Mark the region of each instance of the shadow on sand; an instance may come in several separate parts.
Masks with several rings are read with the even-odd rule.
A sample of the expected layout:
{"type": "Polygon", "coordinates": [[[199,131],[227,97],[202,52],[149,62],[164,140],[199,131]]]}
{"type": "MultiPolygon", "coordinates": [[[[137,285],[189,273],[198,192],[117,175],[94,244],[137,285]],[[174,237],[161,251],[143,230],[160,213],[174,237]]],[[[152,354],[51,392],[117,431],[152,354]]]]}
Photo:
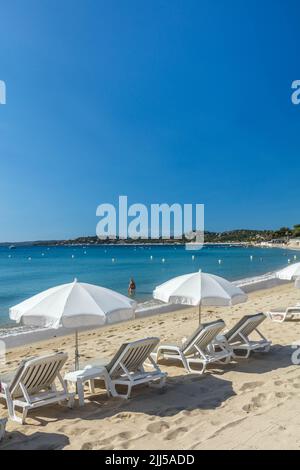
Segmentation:
{"type": "MultiPolygon", "coordinates": [[[[131,399],[125,400],[118,398],[107,397],[105,390],[97,387],[95,395],[88,395],[84,407],[79,407],[76,399],[75,407],[71,410],[64,406],[56,406],[46,407],[29,413],[30,425],[34,427],[46,426],[51,422],[58,422],[62,420],[99,420],[105,418],[125,419],[133,413],[142,413],[159,417],[175,416],[180,413],[190,414],[195,410],[213,410],[223,405],[230,398],[236,395],[231,380],[226,379],[227,373],[233,372],[251,374],[262,374],[292,366],[291,356],[294,350],[289,346],[273,345],[269,353],[255,353],[249,359],[209,368],[207,373],[202,376],[195,374],[186,374],[180,366],[175,370],[181,375],[169,376],[165,387],[161,389],[156,389],[145,386],[140,386],[133,389],[131,399]]],[[[58,434],[56,439],[48,439],[50,445],[54,448],[59,448],[68,444],[67,439],[64,435],[58,434]]],[[[38,432],[29,438],[26,437],[26,444],[29,449],[32,441],[35,446],[39,446],[39,434],[44,434],[38,432]]],[[[162,370],[168,371],[167,363],[161,363],[162,370]]]]}
{"type": "Polygon", "coordinates": [[[0,450],[60,450],[69,444],[69,438],[63,434],[40,432],[36,432],[29,436],[17,431],[12,432],[7,432],[3,440],[0,445],[0,450]]]}
{"type": "Polygon", "coordinates": [[[50,422],[59,421],[63,419],[71,419],[96,420],[111,417],[124,417],[132,413],[142,413],[157,417],[174,416],[181,412],[191,413],[194,410],[212,410],[218,408],[229,398],[235,395],[231,382],[208,373],[204,376],[200,376],[196,374],[183,375],[172,377],[168,377],[167,382],[165,387],[161,389],[153,388],[142,385],[133,388],[132,395],[129,400],[118,398],[107,397],[105,390],[97,388],[96,394],[88,396],[84,407],[79,407],[77,400],[73,409],[71,410],[66,407],[47,407],[30,412],[28,416],[31,426],[45,426],[50,422]]]}
{"type": "Polygon", "coordinates": [[[271,349],[269,353],[263,353],[261,352],[253,353],[248,360],[244,360],[240,359],[234,364],[232,366],[236,372],[243,373],[249,373],[262,374],[281,369],[293,366],[292,359],[292,355],[295,350],[290,346],[286,345],[286,346],[276,344],[271,346],[271,349]]]}

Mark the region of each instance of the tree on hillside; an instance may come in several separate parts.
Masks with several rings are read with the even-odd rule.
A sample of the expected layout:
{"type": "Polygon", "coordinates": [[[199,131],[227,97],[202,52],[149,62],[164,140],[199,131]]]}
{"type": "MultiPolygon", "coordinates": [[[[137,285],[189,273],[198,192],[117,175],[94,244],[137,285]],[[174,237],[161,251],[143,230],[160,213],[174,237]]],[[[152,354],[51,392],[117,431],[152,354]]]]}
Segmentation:
{"type": "Polygon", "coordinates": [[[300,237],[300,224],[296,224],[295,226],[294,224],[293,237],[300,237]]]}

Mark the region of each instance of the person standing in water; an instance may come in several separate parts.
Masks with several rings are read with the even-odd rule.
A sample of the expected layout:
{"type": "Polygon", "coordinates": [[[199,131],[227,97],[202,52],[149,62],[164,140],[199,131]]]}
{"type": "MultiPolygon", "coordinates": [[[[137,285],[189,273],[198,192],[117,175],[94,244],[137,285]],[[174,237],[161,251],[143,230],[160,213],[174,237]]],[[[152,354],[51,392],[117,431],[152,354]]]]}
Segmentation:
{"type": "Polygon", "coordinates": [[[131,278],[129,284],[128,291],[129,295],[133,295],[135,294],[136,286],[135,282],[133,278],[131,278]]]}

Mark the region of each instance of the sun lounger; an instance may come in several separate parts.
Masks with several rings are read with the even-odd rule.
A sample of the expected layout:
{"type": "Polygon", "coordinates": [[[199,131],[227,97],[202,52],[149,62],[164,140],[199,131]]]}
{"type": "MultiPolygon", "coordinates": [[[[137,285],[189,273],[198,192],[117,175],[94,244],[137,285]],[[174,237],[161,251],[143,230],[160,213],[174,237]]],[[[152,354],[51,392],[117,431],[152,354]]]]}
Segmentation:
{"type": "Polygon", "coordinates": [[[300,317],[300,304],[296,304],[294,307],[290,307],[284,308],[285,307],[273,309],[271,311],[267,312],[267,316],[273,321],[278,322],[283,322],[289,320],[293,320],[300,317]]]}
{"type": "Polygon", "coordinates": [[[162,359],[181,361],[187,372],[203,374],[205,372],[207,364],[212,363],[225,363],[229,362],[232,356],[232,351],[221,343],[219,346],[219,351],[216,351],[213,345],[216,340],[217,335],[224,329],[225,325],[224,320],[219,320],[217,321],[201,325],[200,325],[187,341],[182,346],[165,344],[160,345],[157,350],[152,356],[155,361],[158,362],[162,359]],[[202,367],[191,367],[194,364],[202,367]]]}
{"type": "Polygon", "coordinates": [[[74,394],[68,393],[61,376],[60,372],[66,361],[68,356],[64,353],[55,353],[55,354],[27,359],[22,362],[13,376],[11,381],[7,382],[1,381],[0,398],[5,399],[7,405],[9,417],[13,420],[24,425],[28,410],[67,400],[69,408],[73,406],[74,394]],[[22,409],[22,417],[17,416],[16,412],[16,408],[22,409]],[[56,385],[56,381],[61,384],[62,390],[57,390],[56,385]]]}
{"type": "Polygon", "coordinates": [[[266,339],[258,329],[258,327],[267,317],[262,313],[253,315],[247,315],[240,319],[237,324],[223,335],[217,338],[219,342],[223,342],[224,346],[231,348],[235,357],[248,358],[251,352],[256,351],[267,352],[270,350],[271,342],[266,339]],[[249,337],[255,331],[260,338],[257,340],[250,340],[249,337]]]}
{"type": "Polygon", "coordinates": [[[160,369],[151,357],[151,354],[157,346],[159,342],[159,338],[147,338],[136,341],[122,344],[122,345],[108,365],[106,367],[109,377],[109,390],[112,396],[124,398],[126,399],[130,397],[132,387],[141,384],[146,383],[151,386],[163,387],[167,374],[161,371],[160,369]],[[117,391],[118,386],[127,386],[127,393],[121,393],[117,391]],[[145,362],[150,362],[149,372],[145,367],[145,362]]]}

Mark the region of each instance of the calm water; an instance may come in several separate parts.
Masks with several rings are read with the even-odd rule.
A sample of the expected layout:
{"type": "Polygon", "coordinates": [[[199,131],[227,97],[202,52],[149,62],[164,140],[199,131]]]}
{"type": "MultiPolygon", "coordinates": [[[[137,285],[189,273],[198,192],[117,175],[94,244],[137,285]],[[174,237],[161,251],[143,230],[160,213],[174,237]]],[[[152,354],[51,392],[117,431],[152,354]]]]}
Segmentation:
{"type": "Polygon", "coordinates": [[[233,280],[255,276],[279,269],[287,265],[288,258],[294,260],[294,255],[300,257],[300,253],[279,249],[245,248],[210,246],[196,252],[186,251],[184,247],[119,247],[115,246],[103,247],[18,247],[12,250],[0,246],[0,321],[1,325],[9,323],[8,312],[9,307],[43,290],[58,284],[71,282],[75,277],[80,281],[101,285],[126,294],[129,278],[133,276],[137,285],[136,300],[141,301],[150,299],[154,287],[172,277],[201,269],[233,280]],[[221,265],[217,260],[222,260],[221,265]],[[161,262],[164,257],[165,263],[161,262]]]}

